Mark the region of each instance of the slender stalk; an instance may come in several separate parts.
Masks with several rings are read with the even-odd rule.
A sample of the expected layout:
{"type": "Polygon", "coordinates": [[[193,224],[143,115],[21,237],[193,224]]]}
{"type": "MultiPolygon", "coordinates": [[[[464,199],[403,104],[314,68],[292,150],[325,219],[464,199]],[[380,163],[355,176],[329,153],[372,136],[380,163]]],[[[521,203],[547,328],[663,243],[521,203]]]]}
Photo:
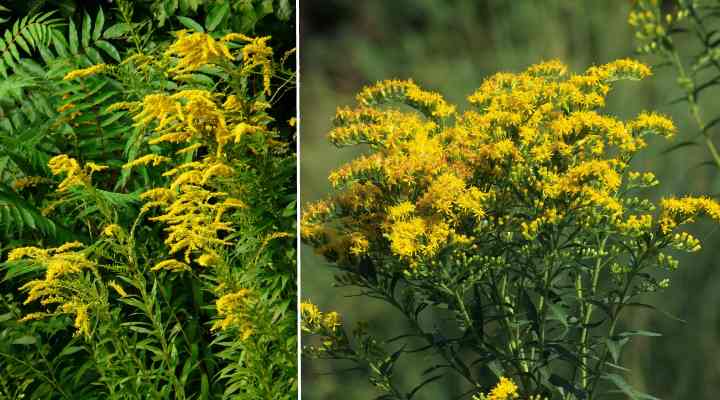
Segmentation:
{"type": "MultiPolygon", "coordinates": [[[[593,304],[585,302],[581,302],[581,313],[583,326],[581,331],[580,344],[580,357],[581,363],[580,378],[581,388],[586,391],[588,387],[588,360],[589,362],[588,350],[589,324],[591,320],[594,308],[593,304]]],[[[604,249],[607,241],[607,236],[601,240],[599,248],[598,257],[594,268],[593,268],[591,281],[590,292],[591,297],[596,294],[599,280],[600,272],[603,266],[604,249]]],[[[578,278],[580,285],[579,299],[582,299],[582,275],[578,273],[578,278]]],[[[589,393],[590,398],[593,396],[589,393]]]]}
{"type": "Polygon", "coordinates": [[[699,106],[697,103],[694,92],[695,86],[694,82],[688,75],[677,51],[674,47],[670,52],[670,58],[677,71],[680,78],[679,80],[683,82],[690,82],[691,86],[685,88],[691,115],[702,135],[703,135],[705,144],[710,152],[714,162],[720,169],[720,153],[713,142],[711,137],[707,131],[707,126],[701,115],[699,106]]]}

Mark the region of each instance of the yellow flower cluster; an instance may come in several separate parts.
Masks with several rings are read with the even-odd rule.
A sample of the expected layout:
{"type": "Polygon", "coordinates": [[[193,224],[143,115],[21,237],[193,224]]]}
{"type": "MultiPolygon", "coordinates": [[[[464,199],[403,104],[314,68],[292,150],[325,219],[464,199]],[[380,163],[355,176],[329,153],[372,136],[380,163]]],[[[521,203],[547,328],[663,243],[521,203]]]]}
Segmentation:
{"type": "Polygon", "coordinates": [[[495,387],[486,395],[482,394],[474,396],[473,400],[506,400],[517,399],[519,398],[517,385],[511,380],[505,377],[501,377],[499,381],[495,387]]]}
{"type": "Polygon", "coordinates": [[[468,99],[472,109],[459,113],[438,94],[422,90],[412,81],[385,81],[362,90],[358,97],[358,108],[339,108],[328,139],[338,146],[369,144],[373,150],[332,172],[328,178],[336,191],[330,198],[312,204],[304,211],[302,219],[302,238],[330,260],[341,263],[357,259],[365,253],[390,254],[409,267],[427,263],[445,247],[453,245],[473,245],[478,237],[499,230],[514,232],[529,240],[567,219],[569,214],[579,224],[588,226],[602,216],[628,235],[650,226],[653,218],[646,216],[630,216],[618,194],[629,181],[625,178],[630,158],[646,145],[645,138],[649,133],[670,137],[677,131],[671,120],[659,114],[644,112],[627,122],[601,112],[614,81],[626,79],[641,79],[652,74],[648,67],[634,60],[625,59],[590,68],[584,74],[568,74],[566,66],[555,60],[533,66],[521,73],[499,73],[486,79],[468,99]],[[416,110],[386,105],[406,104],[416,110]]]}
{"type": "Polygon", "coordinates": [[[87,186],[91,185],[91,180],[93,172],[103,171],[109,167],[91,162],[86,163],[84,168],[74,159],[64,154],[62,154],[52,158],[49,162],[49,167],[53,175],[59,175],[64,174],[65,178],[59,185],[57,191],[64,192],[75,186],[87,186]]]}
{"type": "Polygon", "coordinates": [[[185,30],[176,32],[176,40],[167,50],[165,54],[169,56],[174,56],[178,58],[177,64],[170,72],[177,74],[185,74],[190,73],[210,64],[220,64],[224,62],[233,62],[235,58],[228,46],[229,42],[235,41],[244,42],[242,49],[242,67],[239,73],[248,76],[259,67],[262,75],[264,92],[269,95],[271,88],[270,83],[274,70],[272,59],[274,50],[266,43],[272,38],[270,36],[254,38],[238,33],[230,33],[217,40],[208,34],[200,32],[190,33],[185,30]]]}
{"type": "Polygon", "coordinates": [[[216,63],[222,60],[232,60],[233,58],[224,40],[217,41],[211,36],[203,32],[190,33],[186,30],[181,30],[176,33],[176,40],[166,51],[166,55],[179,57],[178,64],[173,68],[172,72],[183,73],[188,73],[196,70],[206,65],[216,63]]]}
{"type": "Polygon", "coordinates": [[[663,199],[660,204],[661,208],[660,225],[662,232],[667,234],[680,225],[686,223],[693,222],[697,216],[703,214],[720,223],[720,205],[716,201],[706,197],[685,197],[683,198],[671,198],[663,199]]]}
{"type": "Polygon", "coordinates": [[[73,283],[77,275],[85,271],[97,272],[96,264],[85,257],[82,251],[83,245],[78,242],[69,242],[57,248],[51,248],[23,247],[12,250],[8,256],[8,261],[16,261],[28,258],[34,263],[45,266],[45,278],[29,281],[19,289],[28,293],[25,304],[38,300],[45,306],[57,304],[56,308],[50,313],[33,313],[25,316],[23,320],[30,320],[58,314],[75,314],[75,320],[74,325],[78,333],[89,337],[91,333],[90,321],[88,311],[91,301],[84,296],[77,284],[73,283]]]}
{"type": "Polygon", "coordinates": [[[109,67],[105,64],[98,64],[87,68],[74,70],[70,72],[65,75],[64,80],[71,80],[80,78],[84,78],[104,72],[109,67]]]}
{"type": "MultiPolygon", "coordinates": [[[[256,126],[250,134],[246,120],[227,112],[213,93],[202,90],[184,90],[171,95],[158,94],[147,96],[142,103],[142,110],[133,117],[137,126],[147,126],[156,122],[155,131],[157,135],[150,140],[150,144],[181,143],[186,146],[177,151],[181,154],[191,153],[202,147],[210,148],[210,152],[197,161],[189,161],[167,169],[163,175],[172,179],[168,187],[150,189],[141,195],[141,199],[148,201],[142,209],[148,210],[152,207],[161,207],[166,213],[151,219],[167,224],[168,237],[165,242],[170,248],[170,254],[183,252],[185,263],[174,260],[166,260],[155,265],[154,269],[166,269],[176,271],[188,269],[192,254],[196,253],[195,261],[204,266],[219,262],[218,249],[227,243],[219,237],[233,230],[229,224],[223,221],[223,217],[228,210],[245,207],[241,201],[215,189],[224,180],[229,180],[236,174],[227,157],[225,145],[239,143],[249,134],[265,135],[265,129],[256,126]]],[[[172,161],[167,157],[156,154],[149,154],[125,165],[129,168],[142,164],[156,164],[172,161]]]]}
{"type": "Polygon", "coordinates": [[[239,329],[240,336],[243,341],[247,339],[253,334],[253,328],[250,322],[249,313],[251,313],[252,298],[251,293],[248,289],[240,289],[239,291],[223,295],[216,301],[216,307],[218,314],[222,319],[216,321],[213,325],[213,330],[226,330],[231,328],[235,328],[239,329]]]}
{"type": "Polygon", "coordinates": [[[342,319],[339,313],[334,311],[323,313],[316,305],[309,302],[301,302],[300,307],[301,326],[304,332],[321,334],[326,333],[334,333],[342,324],[342,319]]]}
{"type": "Polygon", "coordinates": [[[442,96],[436,93],[423,90],[412,81],[385,80],[387,81],[378,82],[376,85],[364,88],[356,97],[359,104],[367,107],[382,103],[389,101],[397,101],[404,102],[425,112],[429,115],[435,117],[447,117],[455,113],[455,107],[447,103],[442,96]]]}
{"type": "MultiPolygon", "coordinates": [[[[224,188],[230,187],[236,172],[232,154],[247,143],[263,143],[269,147],[277,146],[267,126],[270,120],[265,111],[270,105],[262,99],[241,99],[234,95],[227,96],[206,90],[186,89],[169,94],[159,93],[148,95],[141,102],[124,104],[123,108],[133,110],[135,126],[152,130],[155,135],[148,140],[151,145],[182,145],[174,152],[189,161],[178,164],[170,157],[159,154],[148,154],[126,164],[124,168],[146,165],[158,166],[162,163],[169,164],[162,175],[171,179],[166,187],[153,188],[140,195],[145,202],[144,213],[155,207],[161,207],[163,214],[151,219],[164,223],[168,234],[165,242],[170,248],[170,254],[182,253],[183,261],[171,259],[159,261],[152,270],[188,271],[192,261],[204,267],[214,266],[223,261],[219,254],[227,242],[221,238],[234,230],[226,219],[227,212],[246,206],[238,197],[238,189],[234,188],[231,195],[224,188]],[[203,154],[198,160],[194,154],[203,154]]],[[[269,93],[270,78],[273,72],[272,49],[266,45],[270,37],[253,38],[240,34],[231,33],[217,40],[207,34],[181,31],[165,54],[178,57],[178,63],[171,71],[172,75],[191,72],[206,65],[232,62],[235,58],[228,47],[230,41],[246,42],[242,49],[243,62],[239,69],[232,69],[233,73],[248,76],[258,67],[262,68],[265,79],[265,92],[269,93]]]]}

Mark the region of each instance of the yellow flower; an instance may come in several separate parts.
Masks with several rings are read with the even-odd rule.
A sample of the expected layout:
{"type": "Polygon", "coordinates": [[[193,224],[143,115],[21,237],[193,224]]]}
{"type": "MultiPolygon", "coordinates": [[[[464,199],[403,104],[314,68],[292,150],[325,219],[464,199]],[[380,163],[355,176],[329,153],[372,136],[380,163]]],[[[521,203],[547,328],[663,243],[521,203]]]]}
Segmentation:
{"type": "Polygon", "coordinates": [[[302,302],[300,305],[300,309],[301,319],[303,323],[308,325],[312,326],[320,322],[322,318],[322,314],[319,309],[316,305],[309,302],[302,302]]]}
{"type": "Polygon", "coordinates": [[[70,72],[65,75],[64,80],[70,80],[87,77],[93,75],[104,72],[107,68],[107,64],[99,64],[86,68],[82,69],[74,70],[70,72]]]}
{"type": "Polygon", "coordinates": [[[106,170],[109,167],[91,162],[88,162],[83,169],[76,160],[64,154],[51,158],[48,164],[53,175],[58,175],[65,174],[65,177],[58,187],[58,192],[63,192],[73,187],[80,186],[87,186],[91,185],[91,177],[94,172],[106,170]]]}
{"type": "Polygon", "coordinates": [[[487,396],[487,400],[507,400],[514,399],[518,398],[517,387],[512,381],[505,377],[501,377],[498,383],[491,391],[487,396]]]}
{"type": "Polygon", "coordinates": [[[149,165],[158,166],[160,163],[169,162],[171,159],[167,157],[155,154],[149,154],[144,156],[143,156],[136,159],[123,165],[122,169],[130,169],[137,166],[142,165],[149,165]]]}
{"type": "MultiPolygon", "coordinates": [[[[473,109],[460,113],[439,94],[422,89],[412,81],[387,80],[365,88],[358,93],[356,108],[341,107],[336,112],[329,140],[337,146],[367,145],[371,150],[331,172],[328,179],[335,191],[330,197],[307,207],[301,219],[301,238],[331,260],[341,265],[353,261],[351,255],[385,252],[394,255],[399,263],[411,269],[432,264],[432,258],[453,244],[474,243],[485,232],[499,232],[529,241],[566,223],[588,224],[602,217],[625,234],[634,235],[652,226],[652,217],[630,216],[623,198],[624,188],[637,187],[637,178],[628,178],[629,159],[646,145],[644,137],[648,134],[671,136],[676,130],[670,119],[654,113],[643,113],[627,122],[604,114],[605,99],[615,81],[623,79],[641,79],[652,74],[648,66],[633,60],[625,59],[589,68],[582,74],[568,74],[566,66],[556,60],[544,62],[519,73],[498,73],[486,79],[467,99],[473,109]]],[[[674,226],[673,212],[658,220],[666,232],[674,226]]],[[[702,212],[711,213],[711,207],[705,207],[702,212]]],[[[245,133],[248,127],[235,127],[245,133]]]]}
{"type": "Polygon", "coordinates": [[[251,305],[251,292],[247,289],[241,289],[235,292],[226,294],[222,296],[217,300],[216,305],[218,315],[223,318],[214,322],[212,330],[224,330],[234,328],[238,329],[242,340],[246,340],[253,334],[253,327],[250,321],[251,305]]]}
{"type": "Polygon", "coordinates": [[[111,281],[107,284],[111,287],[122,297],[127,297],[128,295],[127,293],[122,286],[121,286],[114,281],[111,281]]]}
{"type": "Polygon", "coordinates": [[[399,221],[392,224],[390,232],[388,236],[392,252],[398,256],[407,258],[412,257],[421,250],[422,245],[421,241],[426,232],[426,225],[424,219],[415,217],[407,221],[399,221]]]}
{"type": "Polygon", "coordinates": [[[323,316],[322,325],[324,328],[330,331],[334,331],[343,324],[339,313],[333,311],[327,313],[323,316]]]}
{"type": "Polygon", "coordinates": [[[190,270],[190,268],[187,264],[173,259],[168,259],[170,260],[165,260],[156,264],[156,265],[151,268],[152,271],[167,270],[175,272],[179,272],[183,271],[190,270]]]}
{"type": "Polygon", "coordinates": [[[222,61],[223,60],[232,60],[233,56],[223,41],[219,42],[206,33],[198,32],[189,34],[187,30],[182,30],[176,33],[176,40],[166,51],[167,55],[180,57],[178,63],[171,71],[178,74],[185,74],[196,70],[205,65],[222,61]]]}

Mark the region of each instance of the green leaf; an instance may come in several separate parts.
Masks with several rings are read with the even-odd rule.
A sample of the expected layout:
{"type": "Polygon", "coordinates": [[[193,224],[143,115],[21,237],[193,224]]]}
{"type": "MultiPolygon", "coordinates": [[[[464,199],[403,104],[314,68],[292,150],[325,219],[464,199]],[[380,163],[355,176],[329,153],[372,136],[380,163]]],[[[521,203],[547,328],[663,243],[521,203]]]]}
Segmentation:
{"type": "Polygon", "coordinates": [[[205,22],[205,26],[208,32],[213,32],[223,20],[229,14],[230,8],[229,2],[225,1],[225,2],[213,6],[208,14],[205,22]]]}
{"type": "Polygon", "coordinates": [[[84,347],[80,346],[66,346],[59,354],[59,356],[71,355],[79,351],[84,350],[84,347]]]}
{"type": "Polygon", "coordinates": [[[602,376],[608,380],[614,383],[618,389],[632,400],[661,400],[657,398],[648,394],[642,393],[637,391],[630,386],[625,380],[622,376],[615,374],[606,374],[602,376]]]}
{"type": "Polygon", "coordinates": [[[662,334],[655,332],[648,331],[642,330],[633,330],[624,332],[618,334],[618,336],[623,337],[638,336],[653,337],[657,337],[662,336],[662,334]]]}
{"type": "Polygon", "coordinates": [[[278,8],[276,12],[278,19],[285,21],[289,20],[291,15],[292,15],[292,6],[289,1],[290,0],[279,0],[278,3],[278,8]]]}
{"type": "Polygon", "coordinates": [[[98,13],[96,17],[95,24],[92,37],[94,41],[96,41],[101,37],[105,19],[104,20],[104,15],[102,7],[99,7],[98,13]]]}
{"type": "Polygon", "coordinates": [[[83,48],[88,48],[90,44],[90,40],[92,35],[91,31],[92,27],[92,21],[88,13],[84,13],[82,31],[82,44],[83,48]]]}
{"type": "Polygon", "coordinates": [[[68,33],[69,43],[70,52],[73,54],[78,54],[79,45],[78,40],[78,35],[76,27],[74,21],[70,20],[68,27],[69,31],[68,33]]]}
{"type": "Polygon", "coordinates": [[[622,347],[630,340],[626,337],[618,340],[606,339],[606,344],[610,353],[614,363],[618,363],[619,358],[622,347]]]}
{"type": "Polygon", "coordinates": [[[27,345],[33,344],[37,343],[37,339],[33,336],[23,336],[19,338],[12,341],[12,344],[27,345]]]}
{"type": "Polygon", "coordinates": [[[110,43],[106,41],[102,40],[95,41],[95,45],[106,53],[119,63],[121,59],[121,58],[119,53],[117,49],[110,43]]]}
{"type": "Polygon", "coordinates": [[[182,16],[178,16],[177,18],[181,24],[187,28],[197,32],[204,32],[204,28],[197,22],[190,18],[182,16]]]}
{"type": "Polygon", "coordinates": [[[128,23],[119,23],[112,26],[105,31],[102,36],[106,39],[113,39],[121,37],[128,32],[132,30],[132,25],[128,23]]]}

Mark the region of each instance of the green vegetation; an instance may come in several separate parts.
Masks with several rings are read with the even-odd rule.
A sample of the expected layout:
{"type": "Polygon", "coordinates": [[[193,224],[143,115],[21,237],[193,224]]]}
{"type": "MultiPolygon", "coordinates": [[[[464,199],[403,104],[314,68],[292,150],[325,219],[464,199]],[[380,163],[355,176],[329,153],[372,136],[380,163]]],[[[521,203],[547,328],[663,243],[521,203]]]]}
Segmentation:
{"type": "Polygon", "coordinates": [[[207,1],[119,1],[113,6],[85,6],[79,2],[7,2],[0,10],[0,236],[2,256],[0,295],[0,399],[77,399],[296,398],[297,389],[296,347],[294,91],[295,84],[293,12],[287,2],[207,1]]]}
{"type": "MultiPolygon", "coordinates": [[[[322,8],[307,3],[303,5],[303,82],[300,99],[303,106],[302,181],[301,196],[304,202],[318,200],[330,193],[330,186],[320,179],[342,164],[369,152],[364,145],[335,150],[323,137],[330,131],[335,106],[353,106],[352,96],[364,86],[386,78],[413,79],[422,87],[444,94],[450,104],[458,104],[495,71],[521,71],[540,60],[561,59],[575,71],[629,56],[654,64],[658,59],[636,54],[635,28],[627,22],[633,3],[625,1],[601,2],[462,2],[429,0],[417,2],[400,1],[389,4],[362,4],[340,1],[324,3],[322,8]],[[325,23],[328,14],[337,15],[332,24],[325,23]]],[[[649,393],[660,398],[711,398],[718,390],[716,361],[718,316],[714,309],[720,282],[711,250],[716,247],[716,228],[702,223],[691,230],[702,241],[705,249],[689,258],[678,256],[681,267],[673,274],[672,285],[659,294],[645,294],[641,299],[668,314],[630,307],[617,324],[619,331],[636,330],[663,333],[658,337],[638,337],[624,346],[617,361],[630,371],[619,371],[634,391],[649,393]]],[[[679,128],[674,143],[648,139],[648,150],[632,159],[632,169],[655,172],[662,185],[640,191],[640,196],[658,200],[672,193],[702,196],[718,193],[717,169],[704,167],[714,162],[696,123],[685,104],[671,102],[686,95],[685,89],[675,87],[676,73],[658,62],[653,68],[653,75],[640,83],[617,85],[608,97],[606,112],[627,121],[648,108],[671,116],[679,128]],[[700,146],[678,145],[698,137],[700,146]]],[[[303,296],[317,303],[321,310],[338,310],[346,327],[354,327],[357,321],[367,321],[366,332],[378,340],[414,331],[401,312],[388,310],[380,300],[345,296],[359,292],[332,288],[334,271],[307,246],[302,250],[303,296]]],[[[332,398],[340,394],[352,398],[372,398],[382,394],[367,381],[375,372],[346,361],[331,362],[303,359],[303,393],[308,398],[332,398]]],[[[410,389],[423,381],[423,370],[443,361],[439,358],[407,355],[400,358],[393,368],[393,381],[400,388],[410,389]]],[[[469,397],[463,378],[450,374],[426,386],[413,397],[419,399],[469,397]]],[[[702,49],[692,43],[698,35],[673,33],[674,46],[683,51],[682,61],[689,66],[702,49]]],[[[424,319],[426,330],[448,332],[457,324],[442,311],[424,319]]],[[[704,113],[717,108],[717,99],[705,95],[701,106],[704,113]]],[[[617,381],[603,380],[598,384],[599,393],[614,389],[617,381]]],[[[399,348],[399,342],[378,342],[390,354],[399,348]]],[[[663,11],[677,13],[677,2],[665,2],[663,11]]],[[[619,392],[606,398],[628,398],[628,394],[619,392]]],[[[497,380],[482,382],[485,392],[497,380]]],[[[707,114],[703,120],[706,126],[713,117],[707,114]]],[[[714,126],[705,131],[712,137],[714,126]]],[[[715,21],[708,16],[706,25],[715,21]]]]}

